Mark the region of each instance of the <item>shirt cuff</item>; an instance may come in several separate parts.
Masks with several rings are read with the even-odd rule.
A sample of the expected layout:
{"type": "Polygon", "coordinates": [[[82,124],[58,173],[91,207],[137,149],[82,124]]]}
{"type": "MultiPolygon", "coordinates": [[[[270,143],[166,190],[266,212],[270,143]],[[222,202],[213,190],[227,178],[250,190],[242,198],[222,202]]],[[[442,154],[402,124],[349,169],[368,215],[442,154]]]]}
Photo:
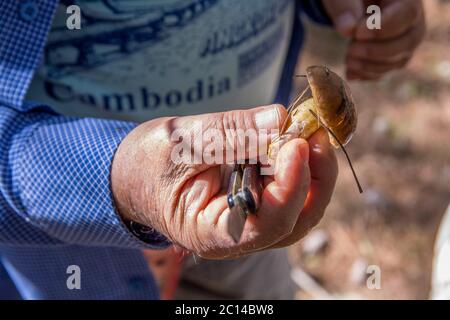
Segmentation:
{"type": "Polygon", "coordinates": [[[121,141],[136,125],[128,122],[86,118],[78,119],[48,115],[32,126],[24,130],[29,132],[22,132],[19,157],[18,161],[13,161],[17,187],[26,220],[53,237],[65,243],[92,246],[110,246],[130,248],[149,248],[156,249],[168,247],[171,243],[162,235],[150,228],[142,235],[128,228],[126,223],[122,221],[115,208],[110,183],[110,170],[114,154],[121,141]]]}
{"type": "Polygon", "coordinates": [[[323,5],[322,0],[301,0],[301,5],[303,10],[314,22],[325,25],[332,25],[332,21],[328,14],[327,13],[323,5]]]}

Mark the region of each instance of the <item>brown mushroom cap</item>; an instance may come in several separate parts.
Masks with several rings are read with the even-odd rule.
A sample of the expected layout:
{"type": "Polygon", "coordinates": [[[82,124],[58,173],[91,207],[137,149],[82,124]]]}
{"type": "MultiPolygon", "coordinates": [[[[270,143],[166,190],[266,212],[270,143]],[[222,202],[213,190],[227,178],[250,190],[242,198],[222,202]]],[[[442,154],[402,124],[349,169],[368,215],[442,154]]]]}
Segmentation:
{"type": "MultiPolygon", "coordinates": [[[[308,83],[309,83],[317,112],[323,122],[336,136],[341,144],[344,145],[348,143],[356,129],[357,123],[357,115],[350,90],[346,83],[335,73],[324,66],[309,66],[306,71],[308,83]]],[[[335,147],[339,147],[339,145],[331,135],[330,140],[335,147]]]]}

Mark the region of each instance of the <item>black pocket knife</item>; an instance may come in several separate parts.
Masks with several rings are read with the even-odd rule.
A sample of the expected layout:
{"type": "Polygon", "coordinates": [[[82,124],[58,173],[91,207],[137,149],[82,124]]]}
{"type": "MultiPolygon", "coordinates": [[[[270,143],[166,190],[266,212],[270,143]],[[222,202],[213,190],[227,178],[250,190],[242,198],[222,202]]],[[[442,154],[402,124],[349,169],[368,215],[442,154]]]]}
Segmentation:
{"type": "Polygon", "coordinates": [[[236,164],[230,178],[227,196],[228,205],[230,210],[230,216],[228,222],[228,232],[235,242],[238,243],[241,237],[248,214],[256,214],[259,207],[261,194],[263,188],[260,173],[260,167],[256,164],[236,164]]]}

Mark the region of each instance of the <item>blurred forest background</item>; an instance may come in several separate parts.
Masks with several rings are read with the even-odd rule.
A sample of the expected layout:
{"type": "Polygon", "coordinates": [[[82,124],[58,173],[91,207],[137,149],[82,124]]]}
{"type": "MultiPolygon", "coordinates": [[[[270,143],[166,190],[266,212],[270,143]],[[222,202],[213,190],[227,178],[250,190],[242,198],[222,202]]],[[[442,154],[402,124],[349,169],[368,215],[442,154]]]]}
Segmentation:
{"type": "MultiPolygon", "coordinates": [[[[380,82],[350,83],[359,115],[358,131],[347,148],[365,190],[364,194],[359,194],[349,168],[342,153],[338,152],[340,172],[334,197],[323,221],[307,238],[291,249],[292,261],[314,279],[324,292],[338,298],[403,299],[425,299],[429,297],[434,241],[440,221],[450,201],[450,0],[426,0],[428,34],[407,69],[389,75],[380,82]],[[381,290],[369,290],[366,286],[366,269],[367,265],[378,265],[381,269],[381,290]]],[[[308,33],[307,43],[298,67],[298,74],[303,73],[307,65],[324,64],[344,75],[345,40],[331,30],[307,23],[308,33]]],[[[299,290],[298,299],[315,298],[310,290],[299,290]]],[[[298,89],[305,85],[299,80],[298,89]]]]}

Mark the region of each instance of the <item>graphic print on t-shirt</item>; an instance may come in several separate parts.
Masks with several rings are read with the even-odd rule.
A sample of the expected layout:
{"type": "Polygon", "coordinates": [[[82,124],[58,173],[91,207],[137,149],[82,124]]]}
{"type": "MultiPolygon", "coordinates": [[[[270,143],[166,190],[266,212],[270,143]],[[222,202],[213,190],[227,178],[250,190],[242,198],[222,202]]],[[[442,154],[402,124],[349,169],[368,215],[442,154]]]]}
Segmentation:
{"type": "Polygon", "coordinates": [[[34,78],[27,99],[45,102],[62,114],[126,119],[140,121],[162,116],[192,114],[255,106],[270,103],[274,97],[289,43],[294,7],[292,0],[260,0],[256,1],[226,0],[81,0],[72,2],[80,6],[82,14],[82,30],[68,30],[65,25],[67,17],[64,0],[59,7],[45,49],[42,64],[34,78]]]}

